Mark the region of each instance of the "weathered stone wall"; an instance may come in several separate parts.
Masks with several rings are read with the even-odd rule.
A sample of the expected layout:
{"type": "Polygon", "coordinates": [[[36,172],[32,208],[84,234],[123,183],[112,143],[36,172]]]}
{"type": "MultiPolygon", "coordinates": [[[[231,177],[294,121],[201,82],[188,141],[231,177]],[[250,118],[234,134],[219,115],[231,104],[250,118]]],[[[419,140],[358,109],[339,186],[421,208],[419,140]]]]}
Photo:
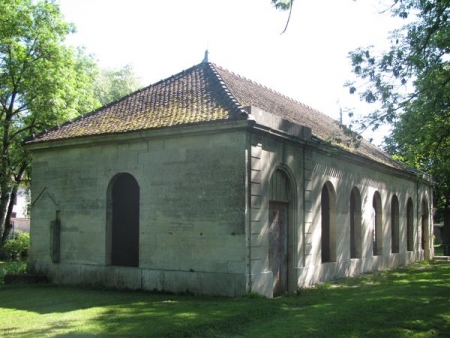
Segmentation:
{"type": "Polygon", "coordinates": [[[428,225],[426,250],[421,249],[421,203],[424,198],[428,204],[428,210],[432,210],[431,206],[432,198],[430,185],[418,183],[417,179],[381,165],[376,165],[368,159],[344,153],[336,149],[331,149],[310,141],[304,142],[300,139],[292,139],[274,126],[270,135],[253,134],[251,138],[250,189],[251,193],[250,246],[252,289],[260,293],[270,297],[272,293],[273,276],[268,267],[268,240],[269,218],[268,211],[269,195],[268,188],[272,173],[278,168],[287,172],[295,191],[290,205],[289,234],[289,281],[288,285],[290,292],[300,287],[309,285],[334,278],[356,275],[367,271],[387,268],[411,263],[433,255],[431,212],[428,212],[428,225]],[[336,217],[335,230],[336,258],[334,262],[321,263],[321,198],[322,188],[326,182],[330,182],[336,193],[336,217]],[[362,252],[360,258],[350,258],[350,195],[354,186],[361,193],[361,222],[362,252]],[[382,255],[373,256],[373,196],[376,191],[380,192],[382,203],[382,224],[383,240],[382,255]],[[400,242],[399,253],[391,253],[391,204],[394,193],[399,200],[399,212],[400,242]],[[406,251],[406,206],[408,198],[412,198],[414,213],[414,251],[406,251]]]}
{"type": "Polygon", "coordinates": [[[304,152],[302,146],[296,143],[285,140],[277,140],[259,135],[252,135],[251,142],[251,195],[250,208],[251,212],[250,227],[250,244],[251,289],[269,297],[272,297],[273,273],[268,270],[269,240],[269,203],[268,190],[271,178],[276,169],[281,169],[286,172],[291,184],[292,193],[289,210],[288,249],[289,253],[288,286],[290,291],[295,291],[297,287],[297,281],[296,268],[303,266],[305,257],[303,253],[305,249],[303,219],[303,160],[304,152]]]}
{"type": "Polygon", "coordinates": [[[69,146],[35,150],[33,168],[31,245],[30,258],[34,271],[48,273],[55,282],[72,283],[105,284],[109,286],[151,289],[206,294],[238,295],[246,292],[247,252],[245,245],[245,133],[239,130],[205,134],[187,135],[182,133],[154,138],[145,138],[117,143],[112,135],[110,140],[102,139],[102,143],[77,146],[76,142],[69,146]],[[112,178],[119,173],[128,173],[134,176],[140,188],[139,268],[109,266],[106,255],[107,189],[112,178]],[[60,263],[51,263],[52,239],[51,223],[58,212],[61,223],[60,250],[60,263]]]}
{"type": "MultiPolygon", "coordinates": [[[[307,225],[305,242],[311,243],[310,250],[307,254],[305,267],[307,271],[301,271],[299,277],[300,283],[307,285],[332,278],[356,275],[367,271],[383,269],[411,263],[425,258],[425,252],[420,246],[421,232],[420,222],[421,218],[421,203],[423,198],[427,199],[429,211],[431,208],[431,191],[429,185],[419,184],[413,178],[402,175],[395,171],[371,164],[368,160],[345,158],[322,152],[312,151],[312,157],[313,169],[306,189],[310,191],[311,203],[311,212],[306,212],[307,225]],[[333,186],[336,193],[336,247],[337,255],[336,262],[321,263],[321,189],[328,180],[333,186]],[[350,259],[350,195],[353,187],[357,188],[361,195],[362,257],[350,259]],[[376,190],[381,195],[382,221],[382,253],[378,256],[373,256],[373,224],[374,220],[373,199],[376,190]],[[399,202],[399,238],[400,245],[398,253],[392,253],[391,248],[392,243],[391,228],[392,224],[391,213],[391,206],[394,193],[397,197],[399,202]],[[407,251],[406,215],[407,203],[408,198],[412,198],[414,214],[414,251],[407,251]]],[[[431,225],[431,213],[428,213],[428,231],[427,256],[432,256],[431,225]]]]}
{"type": "Polygon", "coordinates": [[[109,286],[233,296],[252,290],[269,297],[273,295],[274,275],[269,269],[269,190],[271,177],[276,170],[281,170],[289,181],[288,238],[288,291],[338,277],[353,276],[367,271],[393,267],[433,256],[431,188],[410,175],[373,162],[365,158],[334,149],[311,139],[311,130],[271,116],[261,110],[250,109],[256,120],[157,131],[153,132],[61,142],[51,147],[34,145],[30,262],[35,272],[47,273],[55,282],[99,284],[109,286]],[[139,268],[111,266],[108,256],[108,187],[115,176],[122,173],[129,173],[135,178],[140,188],[139,268]],[[333,261],[321,262],[321,192],[326,182],[336,193],[334,232],[336,253],[333,261]],[[350,193],[355,186],[361,195],[361,258],[350,258],[350,193]],[[383,244],[380,256],[373,256],[373,197],[376,191],[381,197],[383,244]],[[391,202],[395,193],[399,201],[400,253],[391,253],[391,202]],[[406,247],[406,202],[410,197],[413,203],[414,235],[414,250],[408,251],[406,247]],[[52,262],[53,238],[52,222],[61,219],[60,263],[52,262]],[[424,212],[428,215],[425,251],[421,246],[422,230],[421,223],[424,212]],[[426,213],[422,206],[422,200],[427,200],[426,213]]]}

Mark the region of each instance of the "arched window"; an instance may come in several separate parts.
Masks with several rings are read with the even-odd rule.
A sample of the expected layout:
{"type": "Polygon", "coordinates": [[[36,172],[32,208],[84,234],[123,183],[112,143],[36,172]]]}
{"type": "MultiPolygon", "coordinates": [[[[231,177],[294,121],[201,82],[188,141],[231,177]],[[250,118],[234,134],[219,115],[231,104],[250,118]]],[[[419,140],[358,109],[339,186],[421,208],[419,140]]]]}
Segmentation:
{"type": "Polygon", "coordinates": [[[425,197],[422,200],[421,213],[422,211],[421,220],[421,247],[424,252],[425,259],[429,259],[430,257],[430,253],[429,232],[429,220],[428,203],[425,197]]]}
{"type": "Polygon", "coordinates": [[[399,253],[400,238],[399,233],[399,204],[398,199],[396,195],[393,195],[391,205],[391,252],[394,253],[399,253]]]}
{"type": "Polygon", "coordinates": [[[362,258],[362,246],[361,211],[361,198],[359,190],[355,187],[351,190],[350,201],[350,258],[362,258]]]}
{"type": "Polygon", "coordinates": [[[406,228],[407,236],[407,251],[413,251],[414,249],[414,227],[413,222],[414,224],[414,218],[413,203],[411,198],[409,198],[407,202],[407,210],[406,214],[407,224],[406,228]]]}
{"type": "Polygon", "coordinates": [[[381,197],[378,191],[376,191],[373,198],[373,207],[374,211],[373,224],[373,255],[375,256],[382,255],[383,240],[382,217],[382,210],[381,197]]]}
{"type": "Polygon", "coordinates": [[[108,188],[107,197],[108,202],[107,221],[107,239],[106,247],[107,263],[120,266],[130,266],[135,267],[139,266],[139,215],[140,191],[138,183],[132,175],[127,173],[123,173],[115,176],[111,181],[108,188]]]}
{"type": "Polygon", "coordinates": [[[323,263],[328,262],[332,262],[336,261],[336,196],[335,191],[333,186],[330,182],[326,182],[322,188],[321,199],[321,214],[322,218],[321,227],[321,257],[323,263]]]}

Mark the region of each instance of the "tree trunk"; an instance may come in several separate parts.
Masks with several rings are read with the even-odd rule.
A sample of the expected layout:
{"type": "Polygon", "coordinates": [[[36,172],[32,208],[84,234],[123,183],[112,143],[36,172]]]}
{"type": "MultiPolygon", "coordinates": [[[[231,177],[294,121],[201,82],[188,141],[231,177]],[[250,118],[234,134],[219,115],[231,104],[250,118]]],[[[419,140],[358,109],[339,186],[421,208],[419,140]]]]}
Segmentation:
{"type": "Polygon", "coordinates": [[[8,208],[9,198],[9,191],[3,187],[2,191],[1,189],[0,200],[0,236],[1,234],[0,241],[0,249],[2,248],[3,244],[3,234],[6,228],[5,223],[6,225],[6,217],[8,208]]]}
{"type": "Polygon", "coordinates": [[[14,202],[16,198],[18,190],[18,186],[14,186],[7,202],[7,207],[6,212],[4,217],[3,230],[0,241],[0,252],[1,252],[6,241],[9,235],[12,228],[11,219],[12,212],[13,210],[14,202]]]}
{"type": "Polygon", "coordinates": [[[26,171],[28,162],[27,163],[27,158],[24,154],[21,164],[17,169],[16,176],[15,174],[12,181],[6,182],[2,182],[2,189],[0,199],[0,253],[9,235],[12,228],[11,221],[11,216],[13,211],[14,203],[16,199],[18,193],[19,187],[23,181],[23,176],[26,171]]]}

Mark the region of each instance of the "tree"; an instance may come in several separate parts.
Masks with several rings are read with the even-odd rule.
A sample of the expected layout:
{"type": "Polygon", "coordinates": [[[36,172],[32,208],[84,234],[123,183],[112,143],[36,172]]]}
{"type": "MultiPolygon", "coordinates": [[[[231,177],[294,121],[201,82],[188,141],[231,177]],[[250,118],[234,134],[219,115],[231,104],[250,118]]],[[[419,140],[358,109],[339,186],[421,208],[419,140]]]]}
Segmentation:
{"type": "Polygon", "coordinates": [[[122,68],[116,69],[100,69],[95,81],[94,90],[96,98],[104,105],[119,99],[128,94],[140,88],[140,81],[135,75],[131,66],[127,65],[122,68]]]}
{"type": "Polygon", "coordinates": [[[91,57],[86,56],[83,50],[69,48],[64,45],[64,38],[75,29],[64,21],[58,7],[53,0],[8,0],[0,2],[0,157],[0,251],[9,235],[11,227],[10,221],[14,200],[20,185],[29,183],[31,158],[29,153],[22,145],[25,139],[70,118],[99,106],[98,102],[93,95],[93,83],[96,66],[91,57]]]}
{"type": "Polygon", "coordinates": [[[353,71],[360,82],[348,84],[351,93],[358,93],[361,99],[369,103],[377,103],[379,107],[359,122],[362,128],[377,128],[384,122],[393,126],[392,134],[386,140],[386,149],[398,158],[415,168],[433,175],[437,183],[434,195],[437,221],[444,221],[444,242],[450,245],[450,20],[450,0],[393,0],[389,10],[393,15],[408,20],[405,25],[392,33],[390,50],[376,56],[372,47],[360,48],[350,53],[353,71]]]}
{"type": "Polygon", "coordinates": [[[290,20],[291,17],[294,0],[271,0],[271,1],[275,8],[284,11],[289,11],[288,19],[287,19],[285,27],[281,34],[283,34],[287,30],[290,20]]]}

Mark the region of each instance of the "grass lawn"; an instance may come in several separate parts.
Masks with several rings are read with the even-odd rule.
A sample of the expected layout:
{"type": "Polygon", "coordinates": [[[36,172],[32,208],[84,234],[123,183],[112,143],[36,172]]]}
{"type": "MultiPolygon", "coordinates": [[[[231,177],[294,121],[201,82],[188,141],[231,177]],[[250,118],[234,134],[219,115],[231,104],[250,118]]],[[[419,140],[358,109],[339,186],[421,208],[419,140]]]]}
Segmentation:
{"type": "Polygon", "coordinates": [[[18,285],[12,286],[0,285],[0,337],[87,337],[91,336],[168,337],[450,337],[450,262],[425,262],[405,268],[384,272],[371,273],[360,277],[324,284],[318,287],[300,290],[298,295],[267,299],[250,295],[234,299],[215,297],[199,297],[124,291],[105,291],[43,285],[18,285]]]}

